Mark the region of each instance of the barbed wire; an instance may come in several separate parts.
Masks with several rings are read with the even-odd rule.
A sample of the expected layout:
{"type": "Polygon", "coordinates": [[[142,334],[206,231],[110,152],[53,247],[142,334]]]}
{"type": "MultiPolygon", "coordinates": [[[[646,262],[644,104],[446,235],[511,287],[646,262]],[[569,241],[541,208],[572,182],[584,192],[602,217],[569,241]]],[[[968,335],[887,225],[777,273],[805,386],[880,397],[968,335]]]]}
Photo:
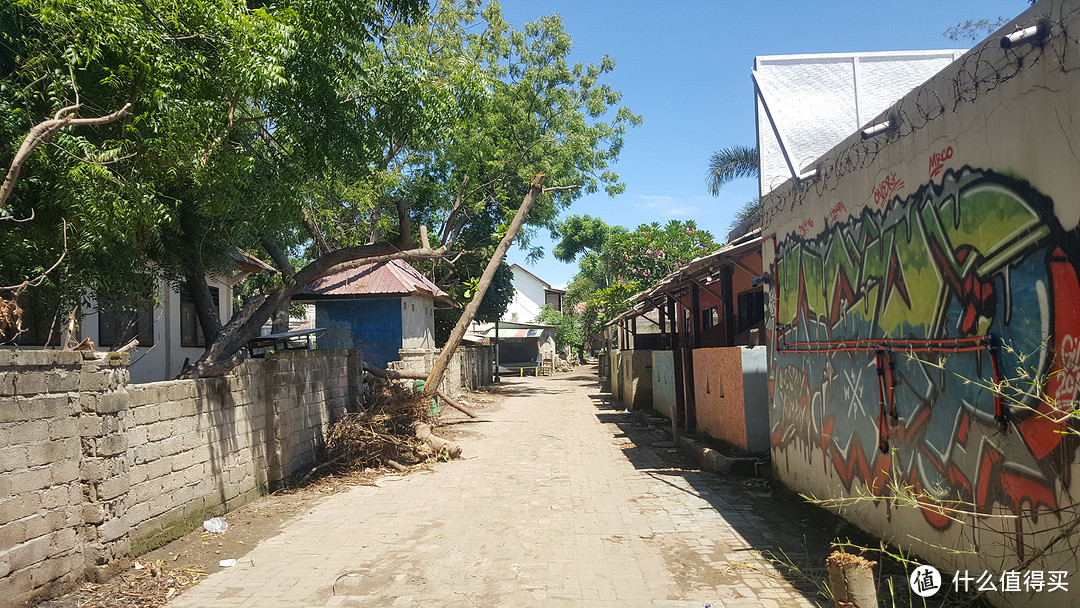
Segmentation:
{"type": "Polygon", "coordinates": [[[1076,9],[1068,13],[1050,17],[1034,16],[1017,26],[1023,28],[1046,18],[1050,23],[1050,34],[1040,42],[1004,49],[999,45],[1000,37],[988,38],[944,70],[952,73],[949,86],[944,88],[942,76],[935,76],[891,106],[886,115],[896,121],[897,127],[884,135],[867,139],[848,139],[819,159],[816,176],[805,181],[789,180],[762,197],[761,220],[764,227],[771,226],[775,218],[785,212],[794,212],[811,193],[820,198],[838,188],[845,177],[853,173],[870,167],[882,151],[921,130],[946,114],[955,113],[1023,73],[1050,60],[1061,73],[1071,72],[1067,65],[1069,49],[1078,43],[1065,26],[1080,10],[1076,9]],[[945,88],[950,93],[947,99],[941,99],[945,88]]]}

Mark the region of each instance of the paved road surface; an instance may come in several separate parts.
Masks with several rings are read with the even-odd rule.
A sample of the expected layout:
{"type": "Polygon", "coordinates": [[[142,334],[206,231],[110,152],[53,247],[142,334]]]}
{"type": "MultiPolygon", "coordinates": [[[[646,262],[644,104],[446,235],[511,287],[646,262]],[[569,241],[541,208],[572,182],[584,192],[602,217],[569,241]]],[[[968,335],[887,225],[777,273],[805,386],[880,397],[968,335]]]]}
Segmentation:
{"type": "Polygon", "coordinates": [[[770,522],[754,511],[758,502],[769,500],[767,492],[747,492],[721,477],[678,468],[687,461],[670,447],[670,438],[606,404],[595,383],[595,367],[585,366],[572,373],[545,378],[508,379],[505,383],[516,392],[499,407],[484,410],[480,420],[455,425],[465,458],[436,466],[433,472],[383,477],[376,487],[359,486],[319,502],[310,513],[289,524],[280,535],[260,544],[235,567],[213,574],[170,604],[173,608],[228,606],[416,606],[452,608],[557,606],[694,607],[761,607],[814,605],[756,553],[775,545],[792,521],[770,522]]]}

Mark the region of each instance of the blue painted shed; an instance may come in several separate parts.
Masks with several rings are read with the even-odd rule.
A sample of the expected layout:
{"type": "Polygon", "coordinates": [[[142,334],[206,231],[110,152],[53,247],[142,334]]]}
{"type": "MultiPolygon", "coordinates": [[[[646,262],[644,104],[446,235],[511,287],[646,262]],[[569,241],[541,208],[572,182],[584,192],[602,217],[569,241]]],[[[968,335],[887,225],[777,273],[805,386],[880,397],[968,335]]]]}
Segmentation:
{"type": "Polygon", "coordinates": [[[448,295],[406,262],[398,260],[358,266],[310,283],[293,296],[292,300],[310,302],[315,305],[315,325],[326,330],[318,339],[317,349],[359,348],[366,363],[385,368],[388,362],[400,360],[399,349],[434,349],[434,308],[452,308],[455,304],[448,295]]]}

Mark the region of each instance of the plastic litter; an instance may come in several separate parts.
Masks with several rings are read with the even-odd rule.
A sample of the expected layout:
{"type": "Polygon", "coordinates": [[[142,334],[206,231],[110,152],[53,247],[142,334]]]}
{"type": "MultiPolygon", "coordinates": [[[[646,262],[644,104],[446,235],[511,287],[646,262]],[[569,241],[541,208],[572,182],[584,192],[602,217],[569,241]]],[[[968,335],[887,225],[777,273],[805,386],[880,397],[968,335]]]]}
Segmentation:
{"type": "Polygon", "coordinates": [[[219,517],[215,517],[204,521],[203,526],[205,530],[211,533],[218,534],[224,533],[228,529],[228,525],[226,521],[219,517]]]}
{"type": "Polygon", "coordinates": [[[219,566],[223,568],[232,567],[236,565],[237,561],[236,559],[227,559],[219,561],[219,566]]]}

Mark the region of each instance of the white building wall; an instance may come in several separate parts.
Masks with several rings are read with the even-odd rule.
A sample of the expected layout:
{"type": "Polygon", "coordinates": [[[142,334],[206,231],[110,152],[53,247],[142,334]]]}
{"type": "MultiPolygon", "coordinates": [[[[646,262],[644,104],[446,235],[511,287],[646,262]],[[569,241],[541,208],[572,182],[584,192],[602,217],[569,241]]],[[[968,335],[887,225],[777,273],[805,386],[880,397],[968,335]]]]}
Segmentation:
{"type": "Polygon", "coordinates": [[[515,289],[514,297],[503,316],[502,321],[509,321],[527,323],[534,321],[544,304],[546,296],[546,287],[543,282],[528,274],[512,267],[514,274],[513,284],[515,289]]]}
{"type": "Polygon", "coordinates": [[[433,303],[431,299],[420,296],[409,296],[402,299],[402,349],[435,349],[434,332],[434,322],[433,303]]]}
{"type": "MultiPolygon", "coordinates": [[[[168,283],[162,282],[158,286],[153,318],[154,345],[150,346],[141,346],[131,351],[129,370],[132,384],[170,380],[176,377],[181,371],[186,358],[196,361],[205,352],[203,347],[180,347],[180,295],[168,283]]],[[[208,286],[219,289],[219,318],[223,326],[233,315],[233,294],[232,285],[222,278],[207,278],[208,286]]],[[[100,343],[99,317],[96,305],[92,303],[90,311],[84,318],[82,324],[83,336],[92,340],[96,345],[100,343]]]]}

